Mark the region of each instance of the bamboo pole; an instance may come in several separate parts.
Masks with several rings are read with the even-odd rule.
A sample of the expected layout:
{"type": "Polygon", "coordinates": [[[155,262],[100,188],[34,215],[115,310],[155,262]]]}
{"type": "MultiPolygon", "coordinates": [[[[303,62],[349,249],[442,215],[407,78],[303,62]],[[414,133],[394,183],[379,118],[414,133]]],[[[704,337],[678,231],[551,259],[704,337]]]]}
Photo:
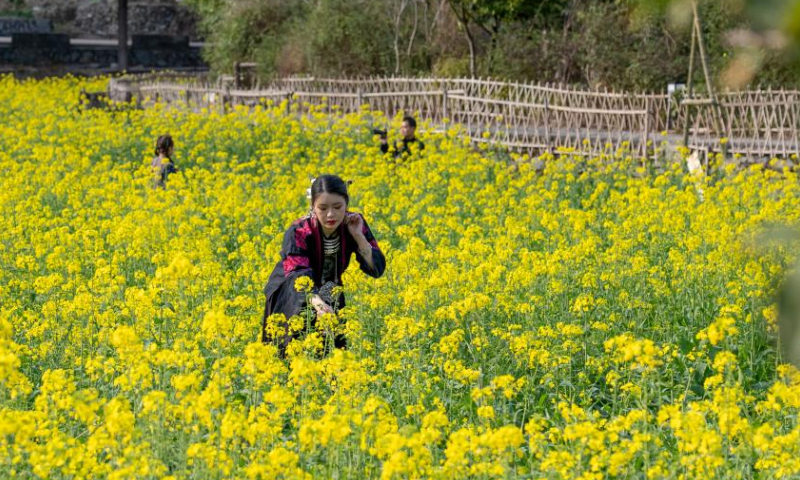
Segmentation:
{"type": "MultiPolygon", "coordinates": [[[[693,21],[692,30],[689,65],[687,84],[687,93],[686,98],[691,100],[693,93],[693,85],[694,61],[696,46],[697,31],[693,21]]],[[[683,143],[685,147],[689,147],[688,142],[691,119],[691,112],[689,109],[689,105],[684,100],[684,104],[686,109],[686,115],[683,134],[683,143]]]]}
{"type": "Polygon", "coordinates": [[[703,38],[699,13],[696,0],[692,0],[692,5],[694,17],[694,27],[697,32],[697,39],[698,51],[706,82],[708,93],[712,101],[712,119],[715,130],[718,135],[722,134],[722,126],[724,125],[718,100],[716,96],[714,86],[708,68],[703,38]]]}

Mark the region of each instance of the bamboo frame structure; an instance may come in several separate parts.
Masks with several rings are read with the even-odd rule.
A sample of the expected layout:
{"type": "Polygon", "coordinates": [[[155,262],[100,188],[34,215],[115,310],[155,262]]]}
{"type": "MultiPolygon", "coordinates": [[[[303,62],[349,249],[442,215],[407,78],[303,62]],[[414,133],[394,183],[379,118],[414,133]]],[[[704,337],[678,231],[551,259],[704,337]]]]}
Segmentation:
{"type": "Polygon", "coordinates": [[[776,156],[788,157],[799,153],[798,132],[800,92],[792,90],[758,90],[716,93],[714,98],[689,96],[676,105],[674,98],[666,94],[583,90],[559,85],[511,83],[488,79],[390,78],[383,77],[348,79],[286,78],[271,80],[252,89],[242,89],[225,82],[211,83],[208,78],[182,74],[155,74],[117,77],[109,83],[109,98],[116,101],[161,102],[186,105],[193,109],[223,110],[241,105],[251,107],[271,101],[275,104],[285,103],[286,111],[302,114],[312,110],[333,113],[351,113],[367,108],[390,117],[409,114],[436,127],[448,122],[461,125],[460,133],[474,142],[502,145],[514,151],[533,155],[545,152],[567,151],[589,155],[626,148],[635,156],[651,157],[655,155],[655,142],[663,140],[682,145],[683,131],[687,133],[685,145],[691,149],[732,154],[753,158],[776,156]],[[727,139],[719,139],[719,131],[727,133],[727,139]]]}

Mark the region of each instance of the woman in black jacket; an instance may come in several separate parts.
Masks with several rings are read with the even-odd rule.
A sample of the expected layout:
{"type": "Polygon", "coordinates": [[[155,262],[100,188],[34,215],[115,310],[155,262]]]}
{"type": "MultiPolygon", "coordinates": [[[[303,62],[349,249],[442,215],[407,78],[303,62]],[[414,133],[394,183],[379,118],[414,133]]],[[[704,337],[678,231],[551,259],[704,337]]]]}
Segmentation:
{"type": "MultiPolygon", "coordinates": [[[[342,286],[341,277],[349,265],[352,254],[355,253],[360,269],[369,276],[379,278],[385,270],[385,258],[362,215],[347,211],[349,200],[346,183],[338,176],[324,175],[314,179],[311,188],[311,210],[308,215],[294,222],[285,233],[280,254],[281,258],[273,270],[265,288],[266,300],[261,337],[263,342],[276,341],[282,355],[292,338],[288,325],[290,317],[299,315],[307,306],[307,293],[297,290],[295,283],[297,279],[306,276],[314,282],[310,294],[310,303],[317,315],[334,313],[345,306],[344,294],[335,295],[335,288],[342,286]],[[281,334],[270,336],[267,332],[267,320],[272,314],[283,314],[286,321],[280,326],[281,334]]],[[[346,346],[346,339],[340,335],[334,338],[334,347],[341,348],[346,346]]]]}

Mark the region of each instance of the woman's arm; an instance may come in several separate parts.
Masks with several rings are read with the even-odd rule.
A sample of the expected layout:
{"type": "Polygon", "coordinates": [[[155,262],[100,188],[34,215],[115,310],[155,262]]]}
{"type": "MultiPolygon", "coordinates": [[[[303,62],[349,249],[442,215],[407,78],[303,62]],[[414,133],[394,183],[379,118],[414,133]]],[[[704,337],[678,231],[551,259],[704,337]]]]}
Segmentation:
{"type": "Polygon", "coordinates": [[[367,274],[375,278],[379,278],[383,273],[385,269],[385,258],[375,238],[361,214],[349,214],[347,221],[347,226],[350,233],[358,245],[358,249],[356,254],[361,270],[367,274]]]}
{"type": "MultiPolygon", "coordinates": [[[[311,234],[306,220],[302,220],[291,227],[285,234],[283,244],[284,259],[282,263],[285,277],[296,279],[302,276],[307,276],[313,279],[313,271],[310,264],[310,260],[308,244],[311,234]]],[[[333,309],[317,294],[317,289],[315,286],[312,290],[312,296],[310,302],[318,314],[328,313],[332,313],[333,309]]],[[[298,302],[305,303],[305,294],[301,292],[297,292],[298,296],[298,302]]]]}
{"type": "Polygon", "coordinates": [[[294,224],[285,232],[282,247],[282,264],[284,276],[288,277],[288,275],[297,271],[307,270],[307,275],[311,277],[312,275],[308,250],[307,241],[308,236],[303,224],[298,222],[294,224]]]}

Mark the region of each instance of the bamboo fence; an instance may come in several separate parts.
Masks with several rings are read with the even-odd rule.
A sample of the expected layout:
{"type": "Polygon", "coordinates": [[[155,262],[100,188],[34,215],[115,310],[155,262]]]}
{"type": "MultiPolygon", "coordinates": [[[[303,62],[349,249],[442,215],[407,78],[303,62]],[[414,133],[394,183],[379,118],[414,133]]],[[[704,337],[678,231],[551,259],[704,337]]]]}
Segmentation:
{"type": "Polygon", "coordinates": [[[350,113],[367,107],[391,117],[407,113],[436,127],[449,122],[462,125],[462,132],[474,142],[498,144],[517,152],[533,154],[563,150],[589,155],[624,147],[636,156],[653,157],[660,143],[682,144],[680,133],[686,129],[688,137],[686,144],[690,149],[740,155],[747,158],[788,157],[800,153],[798,138],[800,92],[792,90],[757,90],[718,93],[716,106],[711,99],[696,96],[685,98],[656,93],[635,94],[602,90],[584,90],[557,85],[513,83],[486,79],[388,78],[334,79],[300,78],[277,79],[248,88],[241,87],[235,76],[213,84],[208,78],[183,74],[154,74],[121,77],[110,80],[109,97],[116,101],[183,103],[195,109],[223,109],[238,105],[255,106],[270,101],[276,104],[284,102],[287,112],[305,113],[313,108],[327,112],[350,113]],[[713,107],[722,113],[723,125],[715,127],[713,107]]]}

